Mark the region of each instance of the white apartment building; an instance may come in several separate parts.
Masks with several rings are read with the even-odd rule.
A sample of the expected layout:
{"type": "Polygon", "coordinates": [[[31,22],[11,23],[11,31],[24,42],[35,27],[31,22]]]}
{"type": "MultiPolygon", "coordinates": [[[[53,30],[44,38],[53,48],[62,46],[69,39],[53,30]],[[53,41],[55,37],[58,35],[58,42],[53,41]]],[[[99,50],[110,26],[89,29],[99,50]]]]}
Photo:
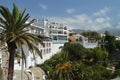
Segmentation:
{"type": "Polygon", "coordinates": [[[52,51],[53,54],[59,51],[59,48],[61,45],[62,47],[65,42],[68,42],[68,26],[65,24],[57,23],[53,22],[49,22],[48,20],[46,27],[47,25],[47,31],[45,32],[48,32],[49,36],[52,40],[53,43],[52,48],[53,48],[52,51]]]}
{"type": "Polygon", "coordinates": [[[46,19],[42,19],[41,21],[37,22],[37,21],[33,23],[30,27],[26,28],[30,31],[28,32],[34,33],[39,35],[40,34],[45,35],[45,36],[50,38],[51,40],[52,38],[52,46],[53,50],[52,48],[52,53],[57,53],[55,52],[59,51],[59,48],[61,45],[62,47],[65,42],[68,42],[68,25],[62,23],[58,23],[51,21],[50,21],[46,19]]]}
{"type": "Polygon", "coordinates": [[[35,66],[37,64],[42,64],[43,62],[51,57],[52,57],[53,53],[52,55],[52,49],[51,51],[52,47],[52,40],[50,38],[43,36],[39,35],[38,37],[41,38],[44,44],[44,47],[40,44],[37,45],[38,49],[40,50],[42,54],[42,58],[36,54],[33,56],[33,55],[26,46],[23,46],[23,49],[25,53],[26,57],[26,67],[29,68],[31,66],[35,66]]]}
{"type": "Polygon", "coordinates": [[[45,47],[43,47],[40,45],[38,45],[38,47],[42,53],[43,58],[41,59],[40,57],[36,56],[35,60],[33,57],[33,56],[30,51],[26,48],[24,48],[25,53],[27,53],[26,56],[26,64],[27,68],[31,66],[35,66],[33,65],[38,64],[44,63],[43,62],[51,57],[55,54],[60,51],[60,47],[64,45],[65,42],[68,42],[68,31],[67,27],[68,27],[66,24],[58,23],[52,21],[46,20],[48,19],[44,19],[40,21],[38,21],[40,22],[36,21],[27,28],[25,29],[29,30],[27,31],[33,34],[37,35],[42,39],[44,44],[45,44],[45,47]]]}

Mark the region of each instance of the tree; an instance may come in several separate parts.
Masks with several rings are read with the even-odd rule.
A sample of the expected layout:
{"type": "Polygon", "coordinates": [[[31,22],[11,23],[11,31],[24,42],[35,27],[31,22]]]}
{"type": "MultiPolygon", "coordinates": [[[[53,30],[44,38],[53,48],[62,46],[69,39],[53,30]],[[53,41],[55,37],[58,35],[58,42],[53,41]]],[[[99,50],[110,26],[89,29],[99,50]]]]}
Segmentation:
{"type": "Polygon", "coordinates": [[[43,45],[42,40],[36,36],[26,32],[28,31],[24,29],[29,26],[32,22],[33,23],[34,20],[30,21],[31,22],[26,23],[30,17],[29,14],[25,14],[26,9],[22,11],[21,12],[15,4],[13,4],[13,9],[11,12],[7,7],[1,6],[0,7],[0,13],[2,17],[0,17],[1,24],[0,25],[2,29],[2,32],[0,34],[1,41],[2,43],[6,43],[8,48],[9,54],[10,52],[9,61],[8,77],[8,80],[13,80],[14,63],[14,58],[15,52],[17,48],[22,48],[22,45],[24,45],[29,48],[30,51],[34,54],[36,54],[32,52],[34,52],[38,53],[38,55],[42,56],[41,53],[35,44],[38,44],[39,43],[43,45]]]}
{"type": "Polygon", "coordinates": [[[112,53],[114,50],[115,52],[116,47],[115,42],[115,36],[111,35],[108,35],[108,33],[105,37],[105,48],[109,51],[107,52],[112,53]]]}
{"type": "Polygon", "coordinates": [[[116,48],[117,49],[120,51],[120,40],[116,40],[115,42],[116,48]]]}
{"type": "Polygon", "coordinates": [[[70,62],[68,56],[67,52],[62,51],[56,54],[50,59],[44,62],[44,64],[40,65],[43,70],[45,71],[48,76],[48,78],[52,78],[52,80],[73,80],[72,66],[73,66],[71,62],[71,60],[70,62]],[[49,70],[49,74],[47,73],[49,70]]]}
{"type": "Polygon", "coordinates": [[[48,70],[49,72],[49,73],[48,77],[52,79],[53,80],[98,80],[96,79],[101,80],[108,80],[110,79],[112,74],[111,71],[107,70],[106,68],[108,60],[108,52],[105,50],[100,49],[102,48],[86,49],[81,45],[77,43],[67,42],[69,43],[65,43],[62,51],[53,56],[52,58],[46,61],[41,66],[41,68],[47,72],[48,70]]]}
{"type": "Polygon", "coordinates": [[[98,47],[93,49],[88,49],[86,54],[85,61],[87,64],[88,65],[93,65],[97,63],[104,64],[104,65],[107,64],[108,60],[108,56],[109,56],[108,52],[106,50],[102,50],[102,49],[98,47]]]}
{"type": "Polygon", "coordinates": [[[93,38],[94,38],[98,40],[100,39],[100,37],[99,33],[98,33],[94,31],[90,32],[91,31],[88,32],[84,32],[80,34],[86,37],[93,38]]]}
{"type": "Polygon", "coordinates": [[[108,36],[110,35],[110,32],[109,31],[105,31],[105,35],[108,36]]]}
{"type": "Polygon", "coordinates": [[[68,53],[68,55],[71,61],[72,59],[72,61],[77,60],[75,61],[82,59],[85,55],[86,50],[81,44],[77,43],[73,43],[67,42],[69,43],[65,43],[64,46],[63,51],[69,52],[68,53]]]}

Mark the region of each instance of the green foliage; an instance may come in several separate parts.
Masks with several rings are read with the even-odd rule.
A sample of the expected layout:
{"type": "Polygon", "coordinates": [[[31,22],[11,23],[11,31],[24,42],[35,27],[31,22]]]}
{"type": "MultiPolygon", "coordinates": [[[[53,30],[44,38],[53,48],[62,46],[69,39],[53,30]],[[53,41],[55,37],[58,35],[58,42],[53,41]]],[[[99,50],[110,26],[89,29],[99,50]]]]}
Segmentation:
{"type": "Polygon", "coordinates": [[[110,32],[109,31],[105,31],[105,35],[108,36],[110,35],[110,32]]]}
{"type": "Polygon", "coordinates": [[[98,33],[94,31],[90,32],[84,32],[80,34],[86,37],[94,38],[98,40],[100,39],[100,37],[99,33],[98,33]]]}
{"type": "Polygon", "coordinates": [[[74,76],[74,80],[80,80],[78,79],[85,80],[106,80],[110,79],[111,75],[112,75],[111,71],[109,71],[105,68],[107,67],[102,66],[101,64],[87,65],[82,62],[78,62],[80,63],[74,63],[74,65],[72,69],[74,76]]]}
{"type": "Polygon", "coordinates": [[[81,61],[77,62],[74,62],[74,66],[72,66],[72,70],[74,75],[74,80],[84,79],[82,78],[84,77],[82,72],[85,68],[85,66],[83,62],[81,61]]]}
{"type": "Polygon", "coordinates": [[[91,66],[95,64],[100,64],[106,66],[107,66],[108,56],[109,56],[107,51],[103,50],[100,48],[96,48],[92,49],[87,49],[86,56],[84,60],[84,64],[89,65],[90,66],[91,64],[91,66]]]}
{"type": "Polygon", "coordinates": [[[49,60],[45,61],[45,63],[41,65],[41,68],[45,71],[48,76],[48,78],[52,78],[52,80],[73,80],[72,77],[73,75],[71,69],[72,64],[69,60],[68,55],[67,53],[62,51],[63,52],[60,52],[55,55],[49,60]],[[49,70],[49,74],[47,73],[49,70]]]}
{"type": "Polygon", "coordinates": [[[115,36],[110,35],[106,35],[105,38],[105,42],[106,42],[105,46],[109,53],[113,52],[113,50],[114,52],[116,48],[115,41],[115,36]]]}
{"type": "Polygon", "coordinates": [[[103,50],[100,48],[95,48],[90,50],[93,50],[89,52],[93,52],[89,54],[93,54],[93,56],[96,62],[97,61],[105,61],[108,57],[108,52],[104,50],[103,50]]]}
{"type": "Polygon", "coordinates": [[[114,74],[114,76],[117,76],[115,77],[120,76],[120,69],[117,69],[114,74]]]}
{"type": "Polygon", "coordinates": [[[117,40],[115,41],[116,49],[120,50],[120,40],[117,40]]]}
{"type": "Polygon", "coordinates": [[[63,51],[62,51],[55,55],[50,59],[46,61],[45,62],[45,63],[40,66],[45,70],[46,74],[48,70],[49,72],[48,77],[52,79],[53,80],[108,80],[110,79],[112,74],[111,71],[110,71],[106,69],[106,65],[104,65],[108,59],[108,52],[105,51],[100,48],[90,49],[85,49],[82,45],[75,43],[68,43],[64,44],[64,46],[63,51]]]}
{"type": "Polygon", "coordinates": [[[86,50],[81,44],[77,43],[68,43],[70,42],[64,44],[64,49],[62,50],[67,52],[70,59],[70,60],[74,61],[72,60],[77,60],[81,59],[85,56],[85,52],[86,50]]]}

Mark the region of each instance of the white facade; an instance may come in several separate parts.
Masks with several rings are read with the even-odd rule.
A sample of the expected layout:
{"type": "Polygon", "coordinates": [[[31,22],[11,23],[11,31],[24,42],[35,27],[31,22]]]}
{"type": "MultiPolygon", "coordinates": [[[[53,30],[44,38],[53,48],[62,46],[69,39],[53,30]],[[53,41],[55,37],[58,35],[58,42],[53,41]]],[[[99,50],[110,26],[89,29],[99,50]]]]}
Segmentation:
{"type": "Polygon", "coordinates": [[[84,38],[86,37],[82,38],[82,40],[81,44],[86,48],[94,48],[98,46],[98,41],[95,39],[84,38]]]}
{"type": "Polygon", "coordinates": [[[86,48],[94,48],[98,46],[98,41],[96,39],[92,38],[85,37],[81,35],[77,34],[76,35],[76,41],[81,44],[86,48]]]}
{"type": "Polygon", "coordinates": [[[34,56],[33,57],[33,52],[32,54],[26,46],[23,46],[23,49],[26,56],[26,68],[29,68],[31,66],[35,66],[37,64],[42,64],[45,60],[49,59],[52,55],[52,50],[51,49],[52,45],[52,41],[51,40],[47,40],[42,42],[46,45],[45,46],[44,48],[41,44],[37,45],[37,46],[41,52],[42,54],[42,58],[39,56],[38,55],[36,52],[34,56]]]}
{"type": "Polygon", "coordinates": [[[38,56],[39,55],[35,56],[35,60],[31,52],[26,48],[25,47],[23,48],[26,54],[26,67],[29,68],[30,66],[34,66],[36,64],[40,64],[44,62],[46,60],[50,58],[55,54],[60,51],[60,47],[64,45],[65,42],[68,42],[68,34],[67,25],[65,24],[57,23],[49,21],[45,19],[42,20],[38,22],[35,22],[30,26],[27,28],[26,29],[30,31],[27,31],[33,34],[40,35],[42,35],[43,42],[45,45],[45,47],[44,47],[40,45],[38,45],[38,47],[42,53],[43,58],[42,59],[38,56]]]}
{"type": "Polygon", "coordinates": [[[116,38],[116,40],[120,40],[120,36],[115,36],[116,38]]]}
{"type": "Polygon", "coordinates": [[[45,32],[47,36],[49,36],[52,40],[52,53],[53,55],[59,51],[60,51],[60,47],[64,45],[65,42],[68,42],[68,25],[61,23],[51,21],[44,19],[43,19],[42,23],[44,23],[45,32]]]}
{"type": "Polygon", "coordinates": [[[56,41],[62,42],[60,41],[65,42],[69,41],[67,40],[68,38],[68,28],[67,30],[68,26],[68,25],[60,23],[53,22],[46,19],[44,19],[38,22],[34,22],[33,24],[30,24],[32,25],[28,27],[27,30],[29,30],[30,33],[37,34],[42,34],[52,39],[53,42],[58,42],[56,41]]]}

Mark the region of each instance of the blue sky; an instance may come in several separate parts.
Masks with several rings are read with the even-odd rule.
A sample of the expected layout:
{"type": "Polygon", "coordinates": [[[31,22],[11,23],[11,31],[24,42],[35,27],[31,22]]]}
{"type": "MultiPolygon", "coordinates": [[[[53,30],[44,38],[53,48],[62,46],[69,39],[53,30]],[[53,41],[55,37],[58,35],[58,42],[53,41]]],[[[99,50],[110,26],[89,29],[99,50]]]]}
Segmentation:
{"type": "Polygon", "coordinates": [[[90,30],[99,30],[101,29],[113,27],[118,28],[120,29],[120,0],[0,0],[0,4],[10,8],[11,10],[12,8],[12,4],[14,3],[21,9],[22,9],[26,8],[28,13],[30,13],[32,19],[33,18],[37,18],[47,17],[52,18],[52,19],[61,23],[65,23],[69,25],[72,28],[76,28],[90,30]]]}

